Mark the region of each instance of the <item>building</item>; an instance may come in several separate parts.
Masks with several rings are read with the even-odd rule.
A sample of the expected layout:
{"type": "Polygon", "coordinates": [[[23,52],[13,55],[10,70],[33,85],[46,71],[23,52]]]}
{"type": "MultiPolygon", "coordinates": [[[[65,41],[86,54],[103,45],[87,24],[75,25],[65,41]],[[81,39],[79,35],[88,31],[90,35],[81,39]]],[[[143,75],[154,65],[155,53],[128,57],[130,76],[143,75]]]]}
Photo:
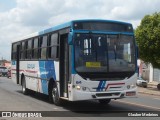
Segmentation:
{"type": "Polygon", "coordinates": [[[154,82],[152,81],[157,82],[159,82],[160,84],[160,69],[154,68],[151,63],[145,63],[144,61],[140,60],[138,60],[139,73],[139,77],[141,77],[149,82],[154,82]]]}
{"type": "Polygon", "coordinates": [[[9,68],[11,67],[11,62],[6,60],[0,60],[0,66],[3,66],[9,68]]]}

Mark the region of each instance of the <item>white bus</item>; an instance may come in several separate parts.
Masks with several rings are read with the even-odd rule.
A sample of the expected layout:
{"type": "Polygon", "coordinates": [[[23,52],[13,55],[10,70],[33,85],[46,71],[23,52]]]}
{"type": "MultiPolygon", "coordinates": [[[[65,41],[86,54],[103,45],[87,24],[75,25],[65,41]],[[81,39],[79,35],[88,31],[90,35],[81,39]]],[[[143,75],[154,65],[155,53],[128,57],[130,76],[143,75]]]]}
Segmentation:
{"type": "Polygon", "coordinates": [[[35,33],[34,33],[12,42],[12,63],[11,76],[13,81],[18,84],[22,86],[22,90],[24,94],[28,94],[30,89],[31,90],[42,93],[48,95],[51,101],[56,105],[60,105],[63,100],[74,101],[89,100],[93,99],[99,101],[99,103],[105,104],[109,103],[111,99],[118,99],[128,97],[136,97],[137,93],[136,83],[137,75],[137,60],[136,45],[132,25],[128,23],[118,21],[104,20],[76,20],[35,33]]]}

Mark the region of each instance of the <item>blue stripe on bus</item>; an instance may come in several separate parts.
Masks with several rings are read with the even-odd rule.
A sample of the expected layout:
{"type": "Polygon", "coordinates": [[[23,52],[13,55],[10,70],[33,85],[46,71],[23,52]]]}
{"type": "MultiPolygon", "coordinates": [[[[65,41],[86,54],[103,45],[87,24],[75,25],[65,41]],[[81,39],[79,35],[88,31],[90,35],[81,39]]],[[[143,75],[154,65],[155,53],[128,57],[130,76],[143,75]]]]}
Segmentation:
{"type": "Polygon", "coordinates": [[[53,61],[39,61],[39,65],[40,69],[39,67],[40,71],[40,74],[42,86],[42,91],[43,93],[48,95],[48,81],[46,79],[54,78],[52,79],[56,80],[55,68],[54,63],[53,61]]]}
{"type": "Polygon", "coordinates": [[[97,86],[97,91],[100,91],[100,87],[102,83],[102,81],[100,81],[98,87],[97,86]]]}
{"type": "Polygon", "coordinates": [[[131,23],[120,21],[112,20],[98,19],[81,19],[79,20],[74,20],[71,22],[110,22],[124,24],[129,25],[133,25],[131,23]]]}
{"type": "Polygon", "coordinates": [[[100,81],[98,86],[97,91],[101,91],[101,87],[103,83],[103,81],[100,81]]]}
{"type": "Polygon", "coordinates": [[[103,91],[104,87],[105,89],[106,81],[102,80],[101,80],[99,83],[97,90],[98,91],[103,91]]]}
{"type": "Polygon", "coordinates": [[[42,35],[50,32],[55,31],[68,27],[73,27],[73,23],[76,22],[89,22],[87,21],[92,22],[107,22],[120,23],[130,25],[132,24],[124,22],[119,21],[107,20],[93,19],[87,19],[89,20],[85,19],[87,20],[75,20],[59,25],[57,25],[57,26],[46,29],[39,32],[37,33],[40,35],[42,35]]]}
{"type": "Polygon", "coordinates": [[[102,92],[105,87],[106,81],[103,81],[101,89],[102,92]]]}
{"type": "Polygon", "coordinates": [[[94,35],[94,33],[97,34],[106,34],[104,35],[109,34],[113,35],[112,34],[114,35],[120,34],[124,35],[122,34],[127,35],[132,35],[133,37],[134,33],[132,32],[113,32],[105,31],[101,31],[91,30],[93,31],[87,30],[74,30],[74,33],[87,33],[85,34],[92,32],[94,35]]]}

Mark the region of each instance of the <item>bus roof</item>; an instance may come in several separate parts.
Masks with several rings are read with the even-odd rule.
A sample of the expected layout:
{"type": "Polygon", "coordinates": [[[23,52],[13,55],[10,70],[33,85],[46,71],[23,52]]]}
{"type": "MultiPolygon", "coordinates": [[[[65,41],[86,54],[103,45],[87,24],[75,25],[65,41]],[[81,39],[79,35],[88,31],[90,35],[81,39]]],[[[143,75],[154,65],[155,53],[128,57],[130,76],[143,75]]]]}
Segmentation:
{"type": "Polygon", "coordinates": [[[63,28],[72,27],[73,23],[76,22],[110,22],[115,23],[126,24],[130,25],[128,24],[132,25],[129,23],[120,21],[110,20],[95,19],[87,19],[83,20],[74,20],[66,23],[51,27],[47,29],[45,29],[41,31],[30,34],[20,38],[12,41],[12,42],[16,42],[27,39],[41,35],[51,32],[63,29],[63,28]]]}
{"type": "Polygon", "coordinates": [[[83,20],[74,20],[70,22],[108,22],[117,23],[126,24],[130,24],[132,23],[122,22],[123,21],[110,20],[96,19],[87,19],[83,20]]]}

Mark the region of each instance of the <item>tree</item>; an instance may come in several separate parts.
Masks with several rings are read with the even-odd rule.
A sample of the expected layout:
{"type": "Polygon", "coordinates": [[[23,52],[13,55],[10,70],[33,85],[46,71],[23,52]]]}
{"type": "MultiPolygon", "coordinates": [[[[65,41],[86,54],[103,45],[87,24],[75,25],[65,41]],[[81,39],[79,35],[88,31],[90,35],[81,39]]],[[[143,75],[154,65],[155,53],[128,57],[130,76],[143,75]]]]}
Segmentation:
{"type": "Polygon", "coordinates": [[[146,62],[152,63],[152,65],[156,68],[160,68],[160,11],[159,13],[155,13],[151,15],[147,15],[142,19],[140,24],[135,31],[135,35],[136,39],[139,49],[139,54],[141,59],[146,62]]]}

